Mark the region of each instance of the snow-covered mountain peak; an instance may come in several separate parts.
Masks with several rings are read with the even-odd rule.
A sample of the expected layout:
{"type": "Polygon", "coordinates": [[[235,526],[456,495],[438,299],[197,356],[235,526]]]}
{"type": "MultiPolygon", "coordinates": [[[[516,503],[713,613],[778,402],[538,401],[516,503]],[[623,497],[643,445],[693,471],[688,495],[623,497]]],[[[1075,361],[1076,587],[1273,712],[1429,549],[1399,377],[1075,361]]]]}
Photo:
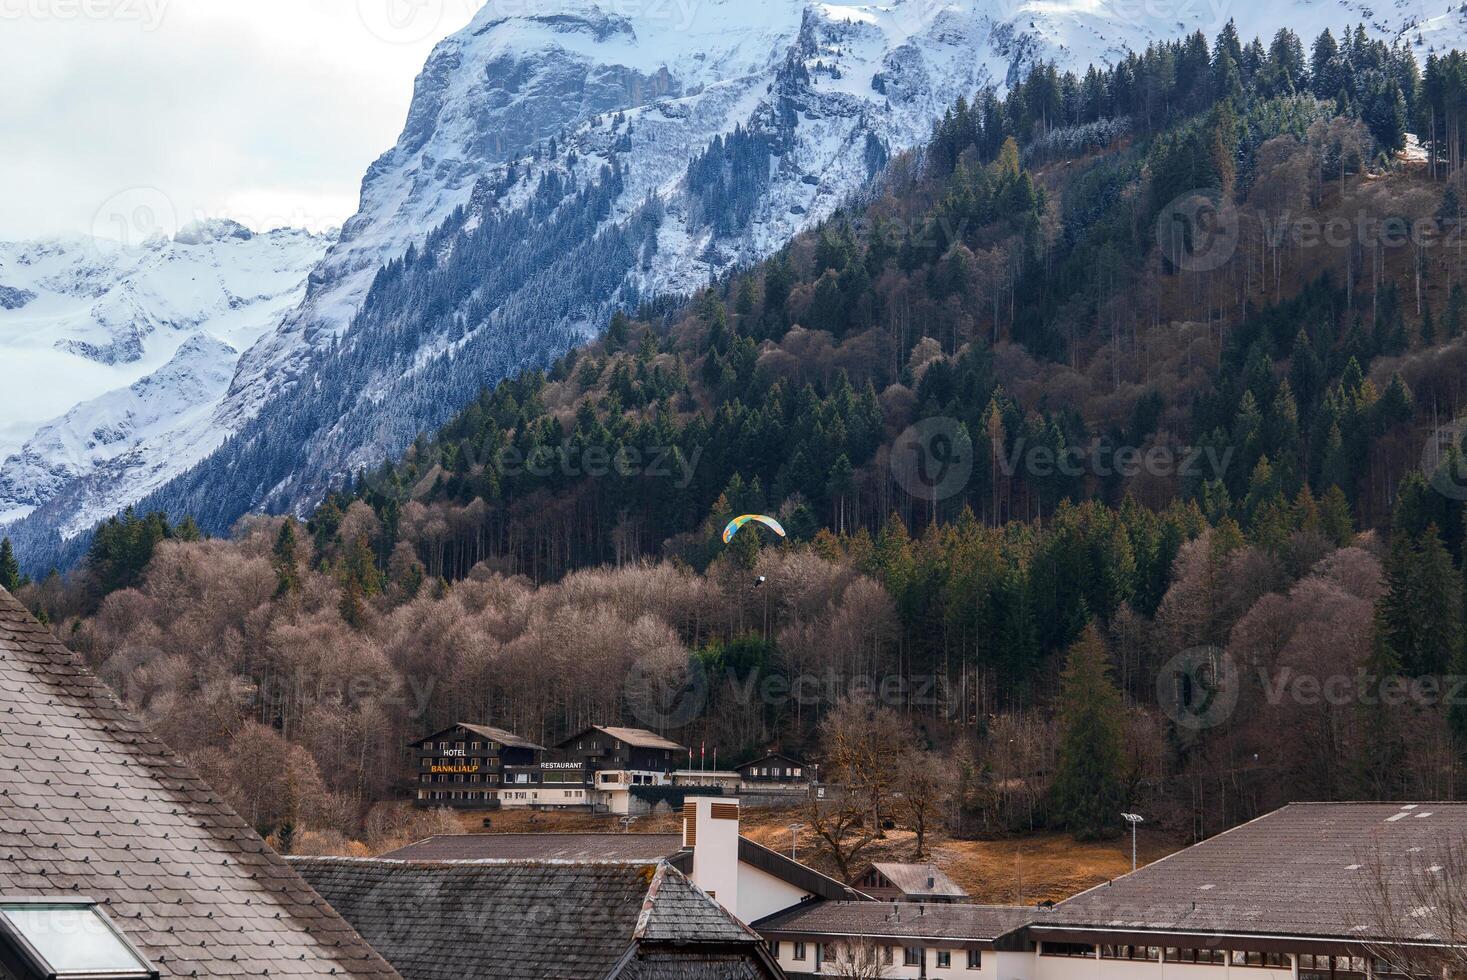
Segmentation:
{"type": "Polygon", "coordinates": [[[482,386],[547,359],[604,323],[611,309],[660,293],[689,293],[725,271],[764,258],[865,187],[890,154],[921,143],[956,97],[1010,84],[1043,59],[1075,72],[1198,30],[1213,38],[1231,18],[1245,41],[1291,27],[1307,44],[1327,26],[1338,33],[1353,25],[1426,54],[1467,45],[1467,12],[1414,0],[1288,0],[1281,4],[1204,0],[522,0],[485,5],[467,27],[436,45],[418,80],[400,138],[362,178],[360,206],[333,245],[293,232],[252,233],[228,222],[202,222],[132,252],[92,241],[0,246],[0,352],[25,378],[66,377],[67,384],[28,394],[24,414],[15,417],[0,387],[0,458],[0,519],[38,507],[22,529],[37,542],[56,530],[69,534],[163,486],[153,503],[224,528],[248,506],[298,507],[344,474],[397,452],[418,432],[436,425],[482,386]],[[399,294],[372,288],[386,266],[411,250],[440,264],[399,294]],[[90,413],[115,420],[101,431],[85,425],[90,413]],[[190,391],[188,402],[158,397],[167,390],[190,391]]]}

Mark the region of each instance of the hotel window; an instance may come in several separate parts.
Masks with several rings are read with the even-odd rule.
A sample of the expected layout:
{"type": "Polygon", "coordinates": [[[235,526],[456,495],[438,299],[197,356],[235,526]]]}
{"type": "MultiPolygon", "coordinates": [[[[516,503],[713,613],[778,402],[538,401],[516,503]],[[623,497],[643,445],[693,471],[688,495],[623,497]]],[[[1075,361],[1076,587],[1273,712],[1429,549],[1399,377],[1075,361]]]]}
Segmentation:
{"type": "Polygon", "coordinates": [[[890,946],[884,946],[881,948],[882,964],[886,966],[890,966],[894,964],[894,948],[890,946]]]}
{"type": "Polygon", "coordinates": [[[981,950],[971,949],[967,951],[967,969],[972,970],[981,970],[982,966],[982,955],[981,950]]]}
{"type": "Polygon", "coordinates": [[[916,947],[905,947],[903,953],[903,965],[910,967],[923,965],[923,949],[916,947]]]}
{"type": "Polygon", "coordinates": [[[793,959],[796,961],[804,961],[806,958],[806,946],[804,942],[797,941],[793,943],[793,959]]]}
{"type": "Polygon", "coordinates": [[[940,969],[946,969],[951,968],[951,955],[950,951],[940,950],[936,954],[936,967],[940,969]]]}
{"type": "Polygon", "coordinates": [[[781,943],[777,940],[770,940],[768,944],[772,957],[777,961],[780,954],[780,949],[781,943]]]}

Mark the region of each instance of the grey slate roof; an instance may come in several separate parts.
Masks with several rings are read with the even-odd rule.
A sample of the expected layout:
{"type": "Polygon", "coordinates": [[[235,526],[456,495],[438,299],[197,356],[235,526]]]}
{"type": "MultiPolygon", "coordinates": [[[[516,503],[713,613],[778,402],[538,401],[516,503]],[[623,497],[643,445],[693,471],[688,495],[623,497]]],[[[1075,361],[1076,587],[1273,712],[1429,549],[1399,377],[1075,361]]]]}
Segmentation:
{"type": "Polygon", "coordinates": [[[437,739],[441,736],[460,728],[481,736],[486,739],[509,747],[529,749],[536,751],[546,751],[543,747],[517,734],[504,729],[489,726],[466,723],[460,723],[410,743],[415,746],[437,739]]]}
{"type": "Polygon", "coordinates": [[[688,752],[688,748],[657,734],[643,729],[597,726],[592,726],[591,730],[602,732],[631,746],[643,748],[676,750],[683,753],[688,752]]]}
{"type": "Polygon", "coordinates": [[[683,847],[681,834],[598,833],[506,833],[502,834],[471,834],[434,836],[380,856],[387,859],[411,861],[517,860],[621,860],[656,861],[673,855],[683,847]]]}
{"type": "Polygon", "coordinates": [[[1027,925],[1041,913],[1032,908],[962,904],[941,904],[925,905],[879,902],[813,902],[763,919],[754,925],[764,936],[777,938],[782,936],[851,937],[900,940],[947,940],[982,944],[991,943],[1027,925]]]}
{"type": "Polygon", "coordinates": [[[1374,931],[1375,918],[1365,906],[1366,883],[1378,863],[1396,866],[1415,857],[1421,866],[1430,865],[1432,854],[1443,847],[1459,847],[1467,838],[1467,804],[1342,803],[1292,805],[1063,902],[1035,926],[1096,927],[1355,939],[1374,931]]]}
{"type": "Polygon", "coordinates": [[[876,862],[872,866],[891,882],[893,886],[906,895],[960,898],[966,897],[967,893],[953,880],[933,864],[905,864],[876,862]]]}
{"type": "Polygon", "coordinates": [[[188,767],[119,705],[107,688],[7,593],[0,589],[0,897],[27,898],[77,896],[96,899],[165,977],[325,977],[396,978],[397,974],[188,767]]]}
{"type": "MultiPolygon", "coordinates": [[[[431,863],[331,858],[293,859],[292,864],[410,980],[599,980],[612,975],[638,976],[625,965],[637,962],[639,951],[671,958],[663,962],[686,964],[700,956],[731,956],[739,963],[757,962],[764,956],[759,937],[738,923],[675,869],[664,863],[498,862],[431,863]]],[[[669,975],[700,978],[702,973],[691,971],[669,975]]]]}

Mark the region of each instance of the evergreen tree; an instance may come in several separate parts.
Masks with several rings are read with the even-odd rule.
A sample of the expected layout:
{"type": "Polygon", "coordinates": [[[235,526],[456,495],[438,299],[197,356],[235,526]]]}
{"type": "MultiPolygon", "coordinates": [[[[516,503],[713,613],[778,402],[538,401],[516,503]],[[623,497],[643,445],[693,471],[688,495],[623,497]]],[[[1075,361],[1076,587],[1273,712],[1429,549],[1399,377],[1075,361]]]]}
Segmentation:
{"type": "Polygon", "coordinates": [[[1107,652],[1098,630],[1091,626],[1070,651],[1061,679],[1058,722],[1060,727],[1059,760],[1053,788],[1055,814],[1059,822],[1083,841],[1112,835],[1119,829],[1120,815],[1125,802],[1124,702],[1112,678],[1107,652]]]}
{"type": "Polygon", "coordinates": [[[277,536],[273,550],[272,563],[278,577],[277,597],[285,596],[299,587],[299,564],[298,545],[295,528],[296,524],[295,519],[288,517],[277,536]]]}
{"type": "Polygon", "coordinates": [[[19,590],[22,584],[20,569],[9,538],[0,540],[0,588],[13,594],[19,590]]]}

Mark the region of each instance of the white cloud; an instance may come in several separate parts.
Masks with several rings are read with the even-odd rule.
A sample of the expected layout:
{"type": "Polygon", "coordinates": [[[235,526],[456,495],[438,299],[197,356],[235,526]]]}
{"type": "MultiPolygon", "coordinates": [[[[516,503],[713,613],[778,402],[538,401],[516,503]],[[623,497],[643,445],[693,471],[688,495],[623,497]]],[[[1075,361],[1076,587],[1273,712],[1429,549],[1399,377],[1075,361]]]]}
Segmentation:
{"type": "Polygon", "coordinates": [[[340,223],[353,212],[365,166],[394,142],[406,113],[414,80],[434,42],[469,22],[477,0],[0,0],[0,240],[106,230],[98,209],[139,187],[160,190],[182,222],[196,216],[231,216],[253,227],[294,223],[317,229],[340,223]]]}

